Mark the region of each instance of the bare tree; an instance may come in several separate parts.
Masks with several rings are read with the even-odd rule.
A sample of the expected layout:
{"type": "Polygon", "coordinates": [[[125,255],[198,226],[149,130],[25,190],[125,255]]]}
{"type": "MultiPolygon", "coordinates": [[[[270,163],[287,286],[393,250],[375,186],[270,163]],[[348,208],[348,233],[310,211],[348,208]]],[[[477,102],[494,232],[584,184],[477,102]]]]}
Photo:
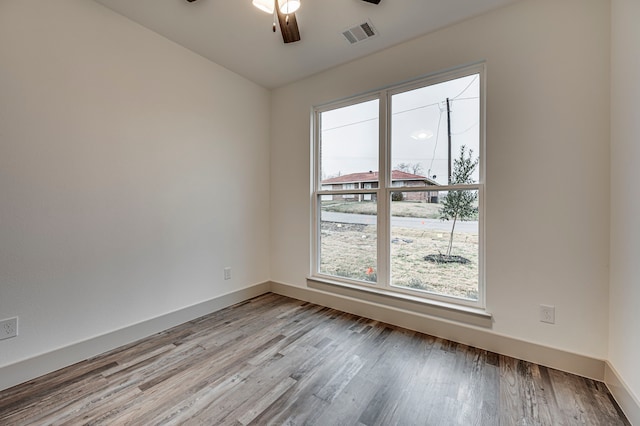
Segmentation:
{"type": "Polygon", "coordinates": [[[423,171],[423,166],[419,163],[409,163],[401,162],[403,163],[398,163],[395,167],[396,170],[402,171],[407,173],[411,173],[417,175],[422,175],[423,171]]]}
{"type": "Polygon", "coordinates": [[[397,170],[409,173],[411,169],[411,167],[410,163],[406,163],[402,162],[404,163],[398,163],[395,168],[397,170]]]}

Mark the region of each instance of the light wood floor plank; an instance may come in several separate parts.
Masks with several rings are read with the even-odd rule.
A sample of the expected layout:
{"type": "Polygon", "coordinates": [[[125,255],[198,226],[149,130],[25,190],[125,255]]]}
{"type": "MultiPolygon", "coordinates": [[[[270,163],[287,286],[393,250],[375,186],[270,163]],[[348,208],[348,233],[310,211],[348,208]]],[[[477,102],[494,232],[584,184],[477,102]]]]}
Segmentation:
{"type": "Polygon", "coordinates": [[[465,425],[491,426],[500,425],[630,425],[603,383],[327,308],[273,294],[266,294],[181,325],[7,390],[0,392],[0,425],[286,425],[465,425]]]}

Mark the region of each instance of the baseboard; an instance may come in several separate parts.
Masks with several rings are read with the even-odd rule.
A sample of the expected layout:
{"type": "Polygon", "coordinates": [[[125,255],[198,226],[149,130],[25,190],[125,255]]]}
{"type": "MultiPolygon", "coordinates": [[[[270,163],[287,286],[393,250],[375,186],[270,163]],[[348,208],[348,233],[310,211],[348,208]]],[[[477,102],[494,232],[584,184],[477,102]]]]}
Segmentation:
{"type": "Polygon", "coordinates": [[[605,377],[604,381],[616,401],[621,408],[632,425],[640,425],[640,400],[633,393],[622,379],[613,366],[607,361],[605,364],[605,377]]]}
{"type": "Polygon", "coordinates": [[[373,319],[449,340],[535,363],[600,381],[604,381],[605,361],[529,342],[498,334],[482,328],[459,324],[446,320],[439,319],[415,312],[409,312],[405,310],[364,301],[313,289],[293,286],[275,282],[271,282],[271,291],[278,294],[336,309],[345,312],[373,319]]]}
{"type": "Polygon", "coordinates": [[[77,343],[0,368],[0,391],[16,385],[87,359],[123,345],[128,344],[183,323],[260,295],[270,291],[270,282],[265,282],[231,292],[206,301],[145,321],[77,343]]]}

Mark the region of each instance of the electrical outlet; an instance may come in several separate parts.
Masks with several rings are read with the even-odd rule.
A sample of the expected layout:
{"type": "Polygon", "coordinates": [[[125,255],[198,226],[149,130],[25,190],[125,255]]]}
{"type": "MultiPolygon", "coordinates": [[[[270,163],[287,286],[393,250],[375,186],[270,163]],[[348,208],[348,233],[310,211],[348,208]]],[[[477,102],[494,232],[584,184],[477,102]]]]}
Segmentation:
{"type": "Polygon", "coordinates": [[[0,340],[16,337],[18,334],[18,317],[7,319],[0,321],[0,340]]]}
{"type": "Polygon", "coordinates": [[[230,280],[231,278],[231,267],[225,267],[224,270],[224,280],[230,280]]]}
{"type": "Polygon", "coordinates": [[[540,321],[543,322],[553,324],[555,323],[555,306],[547,305],[540,305],[540,321]]]}

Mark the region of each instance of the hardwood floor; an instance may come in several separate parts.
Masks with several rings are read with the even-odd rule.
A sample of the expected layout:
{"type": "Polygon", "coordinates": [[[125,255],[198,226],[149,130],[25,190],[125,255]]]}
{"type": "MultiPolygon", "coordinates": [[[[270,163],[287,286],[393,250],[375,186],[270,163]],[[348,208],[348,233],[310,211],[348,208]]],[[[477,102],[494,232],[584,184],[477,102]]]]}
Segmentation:
{"type": "Polygon", "coordinates": [[[187,424],[366,425],[629,425],[603,383],[363,318],[273,294],[266,294],[7,390],[0,392],[0,425],[123,425],[187,424]]]}

